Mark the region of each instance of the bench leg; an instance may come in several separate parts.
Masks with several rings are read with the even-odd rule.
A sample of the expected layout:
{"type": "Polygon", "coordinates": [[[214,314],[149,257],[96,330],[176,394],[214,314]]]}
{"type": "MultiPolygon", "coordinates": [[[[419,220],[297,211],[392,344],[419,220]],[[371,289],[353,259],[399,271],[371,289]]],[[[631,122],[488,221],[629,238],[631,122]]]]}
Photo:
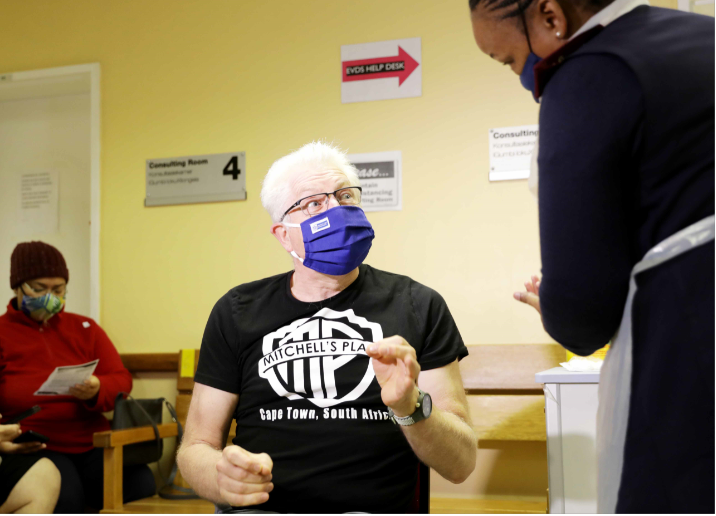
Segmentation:
{"type": "Polygon", "coordinates": [[[122,510],[123,506],[123,446],[115,446],[117,447],[104,448],[104,505],[103,512],[117,512],[122,510]]]}

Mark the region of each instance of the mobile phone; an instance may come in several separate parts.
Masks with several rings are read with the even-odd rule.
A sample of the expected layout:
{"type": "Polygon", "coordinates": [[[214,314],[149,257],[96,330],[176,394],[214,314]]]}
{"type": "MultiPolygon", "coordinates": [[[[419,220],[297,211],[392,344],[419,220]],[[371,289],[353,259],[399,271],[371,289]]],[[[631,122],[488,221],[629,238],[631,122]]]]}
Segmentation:
{"type": "Polygon", "coordinates": [[[16,424],[22,420],[40,411],[41,409],[40,405],[35,405],[30,409],[22,413],[7,421],[2,424],[16,424]]]}
{"type": "Polygon", "coordinates": [[[13,442],[18,444],[22,443],[33,442],[47,443],[49,440],[49,438],[43,435],[33,431],[29,430],[30,431],[23,432],[20,436],[13,440],[13,442]]]}

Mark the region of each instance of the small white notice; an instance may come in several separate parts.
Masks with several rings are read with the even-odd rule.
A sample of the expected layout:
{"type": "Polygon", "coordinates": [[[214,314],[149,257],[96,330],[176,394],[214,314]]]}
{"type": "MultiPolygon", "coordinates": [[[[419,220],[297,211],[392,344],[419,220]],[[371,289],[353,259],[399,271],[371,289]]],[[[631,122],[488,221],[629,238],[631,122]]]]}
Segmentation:
{"type": "Polygon", "coordinates": [[[146,160],[146,191],[145,206],[153,206],[238,200],[246,200],[246,168],[244,152],[189,156],[146,160]]]}
{"type": "Polygon", "coordinates": [[[489,129],[489,146],[490,160],[489,181],[495,181],[525,179],[529,177],[532,153],[538,136],[538,125],[519,126],[489,129]]]}
{"type": "Polygon", "coordinates": [[[19,177],[19,191],[17,209],[17,230],[20,235],[25,236],[40,234],[56,233],[58,229],[59,174],[55,171],[35,172],[21,173],[19,177]]]}
{"type": "Polygon", "coordinates": [[[341,96],[342,102],[346,103],[414,97],[422,96],[421,38],[403,39],[341,46],[342,77],[341,96]]]}
{"type": "Polygon", "coordinates": [[[91,377],[100,359],[95,360],[84,364],[69,366],[61,366],[56,368],[38,390],[33,394],[37,396],[69,395],[69,389],[76,384],[80,384],[91,377]]]}
{"type": "Polygon", "coordinates": [[[361,202],[364,211],[389,211],[402,209],[402,173],[401,169],[402,155],[400,151],[383,152],[347,155],[348,159],[357,169],[363,191],[361,202]]]}

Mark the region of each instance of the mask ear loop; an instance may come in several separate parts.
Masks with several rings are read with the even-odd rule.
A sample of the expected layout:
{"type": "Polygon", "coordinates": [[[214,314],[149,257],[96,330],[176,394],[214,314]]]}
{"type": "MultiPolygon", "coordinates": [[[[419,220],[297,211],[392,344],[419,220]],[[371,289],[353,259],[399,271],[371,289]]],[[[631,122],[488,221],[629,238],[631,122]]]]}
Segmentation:
{"type": "MultiPolygon", "coordinates": [[[[527,42],[530,53],[534,54],[531,43],[524,13],[524,7],[522,1],[518,0],[518,11],[521,19],[527,42]]],[[[527,4],[531,3],[531,0],[527,4]]]]}
{"type": "MultiPolygon", "coordinates": [[[[301,224],[292,223],[288,222],[282,222],[280,223],[286,227],[288,227],[301,228],[301,224]]],[[[299,257],[295,251],[291,251],[290,253],[293,257],[297,259],[302,263],[304,262],[304,259],[299,257]]]]}

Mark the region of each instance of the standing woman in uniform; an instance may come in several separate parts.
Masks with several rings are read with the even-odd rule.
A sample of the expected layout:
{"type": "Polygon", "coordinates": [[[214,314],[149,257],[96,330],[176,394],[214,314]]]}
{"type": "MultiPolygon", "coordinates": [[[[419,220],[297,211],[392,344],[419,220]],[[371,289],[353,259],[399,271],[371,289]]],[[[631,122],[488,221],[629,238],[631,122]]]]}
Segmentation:
{"type": "Polygon", "coordinates": [[[542,278],[514,297],[540,310],[545,330],[558,342],[574,353],[586,356],[613,341],[601,373],[597,436],[599,512],[714,513],[714,20],[704,16],[651,7],[642,0],[469,0],[474,34],[480,51],[520,72],[527,52],[543,60],[534,66],[535,92],[541,103],[538,163],[542,278]]]}

